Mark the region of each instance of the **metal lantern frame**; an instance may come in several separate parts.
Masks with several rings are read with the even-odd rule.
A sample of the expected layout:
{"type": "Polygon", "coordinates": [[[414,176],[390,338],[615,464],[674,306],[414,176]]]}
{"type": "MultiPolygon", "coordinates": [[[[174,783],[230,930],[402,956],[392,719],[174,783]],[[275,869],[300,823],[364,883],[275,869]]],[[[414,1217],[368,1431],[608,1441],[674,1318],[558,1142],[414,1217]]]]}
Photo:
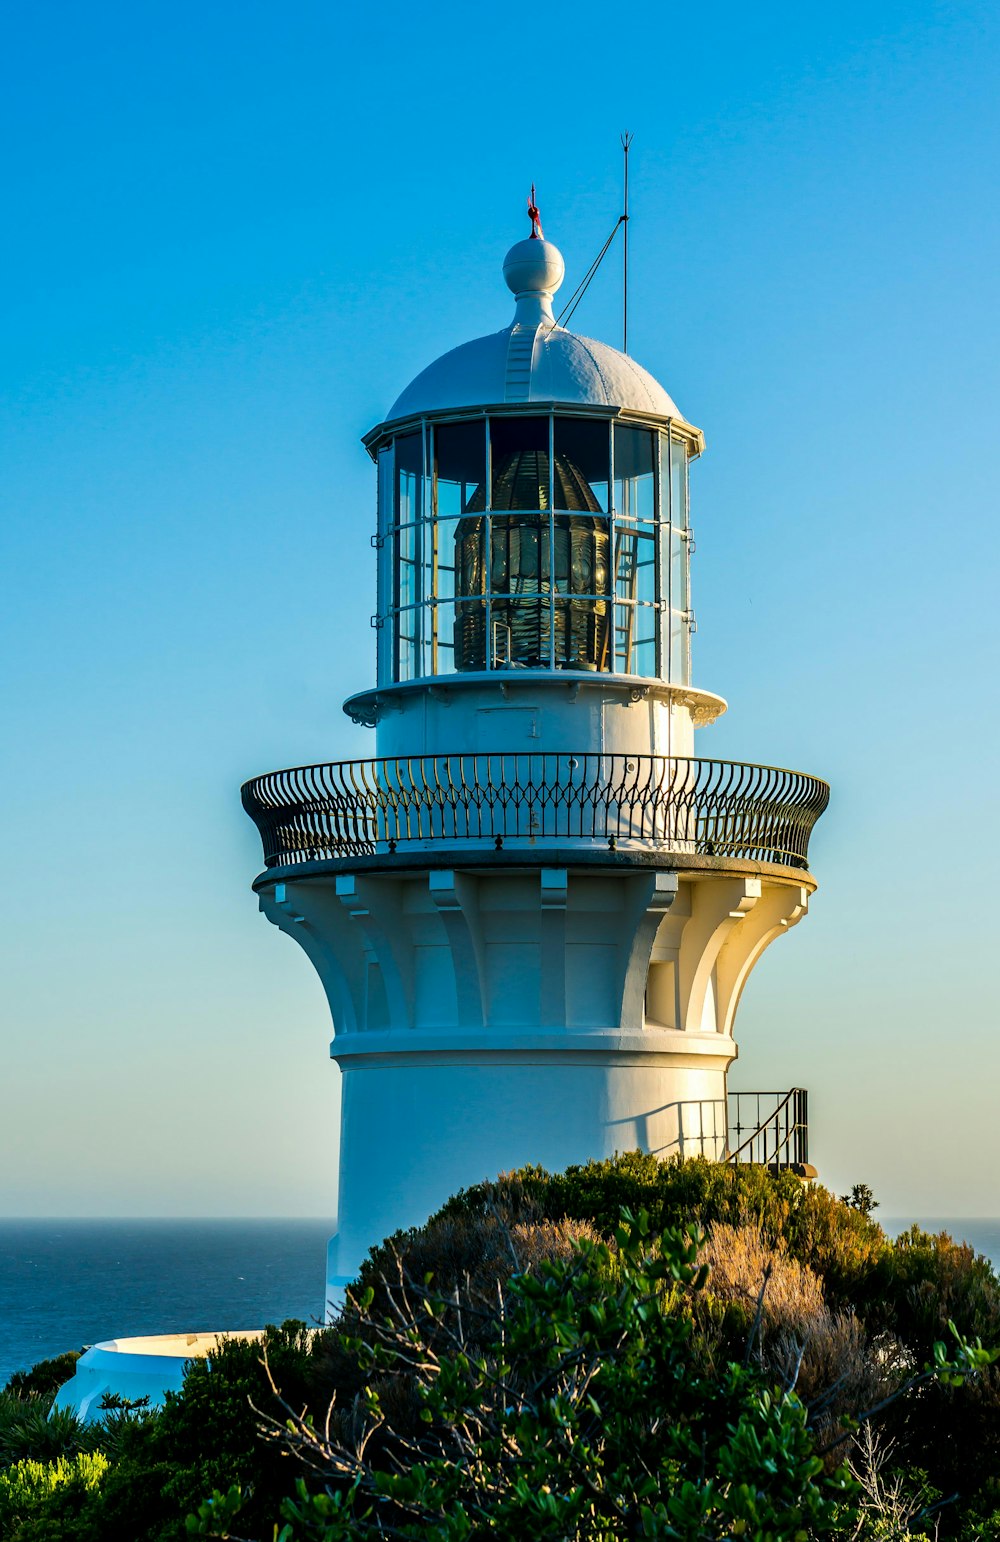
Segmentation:
{"type": "Polygon", "coordinates": [[[559,656],[558,640],[569,632],[568,608],[585,604],[610,611],[609,637],[599,656],[585,666],[594,672],[690,686],[693,620],[690,595],[691,535],[687,470],[702,448],[701,434],[686,423],[636,413],[520,402],[516,408],[502,406],[424,416],[381,426],[365,441],[378,467],[378,601],[373,623],[378,633],[378,687],[469,673],[458,665],[455,646],[456,616],[475,613],[476,634],[482,636],[481,667],[486,673],[519,667],[551,672],[575,669],[574,659],[559,656]],[[464,515],[439,513],[434,435],[455,424],[482,424],[485,499],[474,517],[484,522],[483,548],[490,555],[503,535],[533,519],[553,556],[575,513],[558,507],[554,490],[557,425],[561,420],[607,426],[608,509],[585,517],[607,523],[606,587],[584,594],[571,585],[559,589],[552,566],[546,586],[517,597],[547,611],[546,648],[528,666],[511,659],[507,626],[512,594],[492,587],[489,560],[482,564],[482,587],[465,594],[448,545],[464,515]],[[494,509],[491,422],[545,419],[548,427],[548,483],[546,507],[524,510],[494,509]],[[651,434],[654,494],[650,518],[616,506],[616,429],[643,429],[651,434]],[[396,459],[399,442],[406,440],[412,465],[406,496],[401,499],[396,459]],[[637,563],[648,542],[653,556],[645,565],[646,594],[637,593],[637,563]],[[567,607],[567,616],[556,617],[559,606],[567,607]]]}

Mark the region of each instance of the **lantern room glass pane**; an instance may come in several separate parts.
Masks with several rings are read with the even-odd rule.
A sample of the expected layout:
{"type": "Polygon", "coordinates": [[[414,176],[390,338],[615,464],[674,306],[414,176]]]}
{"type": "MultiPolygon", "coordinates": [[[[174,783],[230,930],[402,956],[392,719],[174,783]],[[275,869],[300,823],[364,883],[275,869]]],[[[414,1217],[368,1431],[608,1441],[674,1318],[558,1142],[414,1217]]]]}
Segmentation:
{"type": "Polygon", "coordinates": [[[393,523],[393,463],[391,443],[379,449],[377,464],[378,468],[377,609],[378,628],[377,637],[377,679],[380,686],[395,678],[395,656],[390,614],[394,596],[394,545],[390,531],[393,523]]]}
{"type": "Polygon", "coordinates": [[[656,566],[656,532],[650,526],[639,526],[636,531],[636,578],[633,591],[635,600],[647,605],[655,605],[657,601],[656,566]]]}
{"type": "MultiPolygon", "coordinates": [[[[493,418],[490,423],[491,472],[491,505],[494,510],[548,510],[551,506],[549,467],[549,421],[548,416],[493,418]]],[[[478,507],[474,501],[469,507],[478,507]]]]}
{"type": "Polygon", "coordinates": [[[494,668],[504,664],[515,664],[528,668],[548,667],[550,660],[550,645],[551,629],[550,600],[547,595],[536,594],[525,597],[495,598],[491,603],[492,649],[494,668]]]}
{"type": "Polygon", "coordinates": [[[645,607],[639,607],[637,618],[637,631],[633,653],[633,663],[630,673],[650,678],[656,677],[655,635],[653,635],[655,623],[655,613],[650,611],[645,607]]]}
{"type": "Polygon", "coordinates": [[[455,630],[456,626],[455,605],[450,603],[440,604],[433,607],[428,619],[428,632],[432,640],[432,673],[437,675],[454,673],[456,669],[455,630]]]}
{"type": "Polygon", "coordinates": [[[630,426],[615,425],[614,435],[615,509],[619,516],[628,520],[655,520],[658,516],[656,492],[656,442],[654,431],[630,426]]]}
{"type": "Polygon", "coordinates": [[[395,612],[394,621],[398,680],[405,681],[417,678],[418,672],[417,632],[418,624],[418,613],[415,607],[395,612]]]}
{"type": "Polygon", "coordinates": [[[378,535],[383,538],[394,523],[393,478],[393,458],[391,443],[379,449],[377,462],[378,470],[378,535]]]}
{"type": "Polygon", "coordinates": [[[495,515],[491,516],[491,551],[489,589],[491,594],[502,596],[547,592],[550,586],[549,541],[549,521],[547,517],[495,515]]]}
{"type": "Polygon", "coordinates": [[[688,455],[685,443],[673,437],[669,446],[670,460],[670,519],[672,524],[681,528],[687,528],[688,520],[688,455]]]}
{"type": "Polygon", "coordinates": [[[572,600],[556,599],[555,604],[554,629],[554,662],[556,668],[585,671],[609,670],[610,666],[611,633],[610,602],[606,600],[585,604],[572,600]]]}
{"type": "Polygon", "coordinates": [[[395,518],[397,524],[407,524],[419,519],[422,510],[423,437],[420,432],[399,437],[395,440],[396,502],[395,518]]]}
{"type": "Polygon", "coordinates": [[[417,531],[415,526],[407,525],[398,529],[395,534],[397,587],[396,598],[397,607],[411,606],[417,602],[417,572],[416,563],[417,531]]]}
{"type": "Polygon", "coordinates": [[[566,516],[554,516],[554,578],[557,592],[602,596],[608,593],[610,572],[610,539],[607,519],[581,515],[566,516]]]}
{"type": "Polygon", "coordinates": [[[459,532],[462,522],[449,519],[438,521],[433,532],[435,559],[434,585],[433,594],[438,601],[446,602],[454,599],[457,592],[457,566],[459,559],[459,532]]]}
{"type": "Polygon", "coordinates": [[[459,599],[455,605],[454,612],[455,616],[453,634],[455,668],[459,671],[480,671],[486,669],[486,601],[481,599],[459,599]]]}
{"type": "Polygon", "coordinates": [[[670,680],[676,684],[688,684],[690,676],[690,626],[686,615],[682,612],[670,611],[670,680]]]}
{"type": "Polygon", "coordinates": [[[553,423],[553,507],[558,510],[600,512],[608,511],[610,441],[607,421],[555,416],[553,423]]]}
{"type": "Polygon", "coordinates": [[[670,535],[669,679],[675,683],[688,684],[690,677],[690,618],[689,595],[689,543],[684,532],[672,525],[670,535]]]}
{"type": "Polygon", "coordinates": [[[399,436],[378,454],[379,530],[379,679],[409,680],[490,667],[608,671],[688,683],[690,646],[687,445],[666,431],[579,415],[537,412],[439,424],[399,436]]]}
{"type": "Polygon", "coordinates": [[[670,533],[670,609],[687,614],[688,609],[687,559],[688,555],[688,542],[684,532],[674,527],[670,533]]]}
{"type": "Polygon", "coordinates": [[[454,517],[468,513],[478,495],[481,507],[486,474],[486,429],[484,420],[435,426],[434,434],[434,509],[438,518],[454,517]]]}

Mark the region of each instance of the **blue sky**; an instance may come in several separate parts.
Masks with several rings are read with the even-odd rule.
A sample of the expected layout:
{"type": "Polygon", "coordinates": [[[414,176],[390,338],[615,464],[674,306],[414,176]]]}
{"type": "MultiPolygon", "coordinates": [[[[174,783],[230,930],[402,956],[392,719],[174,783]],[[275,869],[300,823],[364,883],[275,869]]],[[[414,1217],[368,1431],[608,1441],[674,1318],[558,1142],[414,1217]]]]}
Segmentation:
{"type": "MultiPolygon", "coordinates": [[[[701,753],[793,765],[828,777],[835,793],[813,847],[819,889],[810,918],[760,964],[742,1004],[734,1086],[810,1087],[815,1160],[833,1187],[869,1181],[888,1214],[1000,1214],[996,957],[998,214],[1000,15],[991,4],[703,5],[697,12],[552,3],[537,15],[452,5],[40,4],[8,11],[0,60],[5,238],[1,252],[0,440],[3,866],[0,894],[0,1214],[318,1214],[333,1211],[336,1090],[325,1004],[306,960],[258,916],[249,887],[260,853],[237,796],[245,776],[282,765],[370,753],[371,740],[340,713],[340,700],[373,679],[373,474],[358,439],[431,357],[510,319],[501,256],[519,235],[530,181],[575,285],[619,213],[620,129],[634,130],[631,349],[707,434],[708,451],[693,475],[697,682],[728,697],[731,712],[701,739],[701,753]]],[[[578,331],[619,340],[618,259],[605,265],[573,320],[578,331]]]]}

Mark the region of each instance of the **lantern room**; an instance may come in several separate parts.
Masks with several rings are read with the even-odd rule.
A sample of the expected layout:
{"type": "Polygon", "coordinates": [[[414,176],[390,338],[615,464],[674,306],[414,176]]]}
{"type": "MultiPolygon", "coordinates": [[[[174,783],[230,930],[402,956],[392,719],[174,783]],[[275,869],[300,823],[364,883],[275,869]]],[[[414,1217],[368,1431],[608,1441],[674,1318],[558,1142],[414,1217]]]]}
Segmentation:
{"type": "Polygon", "coordinates": [[[704,447],[701,431],[687,422],[663,387],[628,355],[561,327],[552,303],[565,269],[557,247],[537,235],[515,244],[504,261],[504,276],[517,301],[511,324],[444,353],[412,381],[364,443],[377,467],[377,604],[377,684],[344,704],[352,718],[378,726],[380,754],[434,753],[461,744],[483,745],[499,731],[507,744],[523,736],[539,749],[585,740],[604,747],[691,753],[694,721],[711,722],[725,704],[691,684],[691,639],[689,467],[704,447]],[[649,705],[645,720],[631,709],[640,698],[649,705]]]}
{"type": "Polygon", "coordinates": [[[604,413],[495,410],[470,416],[428,417],[384,438],[378,447],[378,657],[380,686],[461,673],[501,670],[570,670],[656,678],[683,686],[690,682],[688,463],[697,446],[682,427],[604,413]]]}

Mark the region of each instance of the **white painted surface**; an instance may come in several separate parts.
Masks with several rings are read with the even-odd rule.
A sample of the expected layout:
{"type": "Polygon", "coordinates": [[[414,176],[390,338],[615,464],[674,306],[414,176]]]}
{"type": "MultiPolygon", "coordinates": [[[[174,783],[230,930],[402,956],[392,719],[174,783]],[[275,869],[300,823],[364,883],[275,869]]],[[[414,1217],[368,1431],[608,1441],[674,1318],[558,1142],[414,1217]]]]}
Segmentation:
{"type": "Polygon", "coordinates": [[[386,417],[387,422],[428,412],[517,401],[596,405],[631,410],[684,423],[683,415],[661,385],[632,358],[599,341],[576,335],[555,325],[551,299],[562,280],[563,258],[551,242],[530,241],[518,242],[505,259],[504,274],[518,301],[512,326],[453,348],[424,369],[397,398],[386,417]],[[526,359],[530,348],[530,369],[527,390],[519,381],[516,391],[509,389],[508,358],[513,335],[530,334],[520,342],[526,359]]]}
{"type": "Polygon", "coordinates": [[[484,864],[483,853],[455,852],[467,866],[290,879],[261,888],[261,910],[307,951],[327,992],[336,1031],[331,1051],[342,1070],[339,1236],[331,1250],[329,1289],[334,1292],[353,1277],[369,1246],[400,1227],[417,1224],[457,1189],[530,1161],[554,1168],[631,1149],[723,1156],[725,1076],[737,1049],[732,1034],[736,1007],[750,970],[767,945],[805,914],[809,886],[788,879],[596,866],[592,866],[484,864]]]}
{"type": "Polygon", "coordinates": [[[223,1339],[232,1338],[248,1341],[261,1340],[263,1330],[236,1330],[115,1339],[101,1342],[90,1347],[76,1363],[74,1376],[58,1390],[54,1407],[74,1411],[85,1423],[101,1419],[100,1403],[107,1392],[131,1399],[150,1397],[150,1406],[161,1406],[168,1391],[180,1391],[186,1363],[210,1355],[223,1339]]]}
{"type": "Polygon", "coordinates": [[[689,756],[694,755],[694,726],[712,723],[726,708],[725,701],[713,693],[651,681],[591,673],[571,676],[539,670],[442,677],[432,682],[392,686],[357,695],[344,705],[348,714],[377,719],[376,754],[383,757],[517,750],[574,754],[584,752],[689,756]]]}

